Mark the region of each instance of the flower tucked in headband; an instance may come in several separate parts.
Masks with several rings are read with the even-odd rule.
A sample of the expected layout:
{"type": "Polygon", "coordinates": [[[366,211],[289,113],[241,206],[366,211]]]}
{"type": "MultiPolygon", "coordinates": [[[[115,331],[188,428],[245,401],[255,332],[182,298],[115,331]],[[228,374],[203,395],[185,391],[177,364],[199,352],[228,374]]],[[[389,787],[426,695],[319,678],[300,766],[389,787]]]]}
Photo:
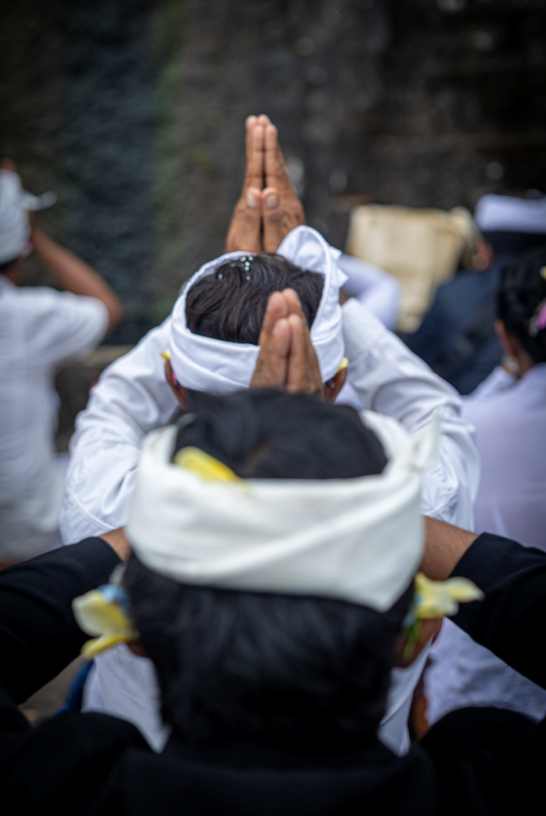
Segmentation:
{"type": "Polygon", "coordinates": [[[133,625],[129,615],[129,604],[127,595],[121,584],[124,566],[120,565],[114,570],[109,583],[89,592],[84,595],[74,599],[72,606],[75,618],[81,629],[88,634],[93,635],[95,639],[85,642],[81,654],[88,659],[92,659],[101,652],[119,643],[136,640],[139,636],[133,625]]]}

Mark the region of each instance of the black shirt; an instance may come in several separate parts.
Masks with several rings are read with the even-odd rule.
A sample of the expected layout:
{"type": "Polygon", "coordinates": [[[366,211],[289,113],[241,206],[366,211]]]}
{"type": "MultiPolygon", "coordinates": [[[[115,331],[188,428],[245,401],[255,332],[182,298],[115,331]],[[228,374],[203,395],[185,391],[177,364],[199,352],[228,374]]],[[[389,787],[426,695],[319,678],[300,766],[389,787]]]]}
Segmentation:
{"type": "MultiPolygon", "coordinates": [[[[546,757],[546,730],[518,714],[490,709],[467,709],[453,712],[431,728],[424,740],[404,757],[396,757],[376,739],[342,754],[313,756],[282,751],[270,745],[233,742],[197,751],[172,738],[161,755],[154,754],[134,725],[115,717],[96,713],[61,714],[32,729],[16,707],[75,658],[87,637],[77,626],[71,612],[71,599],[107,581],[119,558],[102,539],[89,539],[79,544],[49,553],[0,573],[0,803],[4,814],[90,814],[172,815],[233,814],[243,816],[337,816],[371,814],[431,816],[438,814],[490,814],[508,811],[530,814],[543,813],[541,775],[546,757]]],[[[545,686],[546,672],[541,650],[546,614],[546,554],[491,535],[480,535],[458,564],[454,574],[470,578],[487,593],[485,601],[465,605],[453,620],[478,641],[535,682],[545,686]]]]}

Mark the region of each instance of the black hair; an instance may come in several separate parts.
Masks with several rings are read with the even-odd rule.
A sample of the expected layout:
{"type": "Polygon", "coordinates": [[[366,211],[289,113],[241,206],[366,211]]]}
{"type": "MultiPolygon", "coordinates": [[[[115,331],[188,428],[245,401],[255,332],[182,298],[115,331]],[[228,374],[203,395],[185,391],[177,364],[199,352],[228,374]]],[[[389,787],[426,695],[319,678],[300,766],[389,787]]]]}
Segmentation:
{"type": "Polygon", "coordinates": [[[502,280],[497,299],[497,313],[507,332],[516,336],[535,363],[546,362],[546,329],[539,330],[535,322],[542,304],[546,305],[546,244],[523,255],[514,263],[505,267],[502,274],[502,280]]]}
{"type": "Polygon", "coordinates": [[[324,277],[319,273],[303,270],[281,256],[272,254],[246,255],[222,265],[212,274],[197,281],[188,291],[186,301],[186,317],[188,328],[194,333],[229,342],[246,343],[257,345],[268,298],[272,292],[292,288],[298,293],[309,327],[313,322],[321,300],[324,277]]]}
{"type": "MultiPolygon", "coordinates": [[[[179,583],[150,571],[132,554],[124,577],[142,644],[155,666],[161,691],[163,718],[187,743],[208,744],[227,738],[252,738],[308,750],[334,750],[359,743],[376,733],[384,711],[397,639],[412,596],[412,585],[392,608],[384,613],[344,601],[324,598],[220,589],[179,583]]],[[[362,422],[354,408],[333,405],[305,395],[291,395],[269,390],[241,392],[227,397],[190,394],[192,414],[182,419],[175,448],[195,445],[218,458],[243,477],[300,479],[351,478],[381,473],[387,461],[379,440],[362,422]]]]}

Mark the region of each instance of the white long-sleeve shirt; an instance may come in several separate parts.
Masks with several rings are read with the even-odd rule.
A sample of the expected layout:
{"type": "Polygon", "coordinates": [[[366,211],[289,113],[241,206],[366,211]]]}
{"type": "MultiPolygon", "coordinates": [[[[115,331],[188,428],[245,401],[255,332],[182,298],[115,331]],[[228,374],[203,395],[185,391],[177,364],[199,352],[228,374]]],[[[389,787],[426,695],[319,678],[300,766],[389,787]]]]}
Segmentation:
{"type": "MultiPolygon", "coordinates": [[[[76,431],[71,444],[72,457],[63,504],[61,528],[66,543],[125,525],[138,455],[143,438],[152,429],[167,423],[177,408],[177,402],[165,379],[163,362],[159,354],[168,347],[170,335],[168,319],[163,325],[152,331],[128,354],[114,363],[105,371],[92,391],[88,408],[78,417],[76,431]]],[[[442,437],[438,466],[423,475],[423,512],[468,528],[472,526],[472,506],[478,483],[479,466],[471,427],[460,418],[461,398],[358,302],[351,300],[343,306],[343,326],[346,351],[349,360],[347,400],[396,418],[413,434],[428,422],[437,408],[442,410],[442,437]]],[[[121,645],[97,657],[94,692],[102,708],[135,722],[156,748],[160,748],[166,739],[166,730],[161,724],[158,708],[158,695],[152,668],[121,645]]],[[[425,657],[423,652],[420,662],[407,670],[394,670],[387,710],[380,733],[385,742],[396,751],[402,752],[408,748],[407,718],[413,692],[425,657]]]]}
{"type": "Polygon", "coordinates": [[[392,275],[374,265],[353,256],[341,254],[337,261],[338,266],[347,276],[347,280],[343,287],[344,292],[350,296],[355,297],[366,309],[377,317],[387,328],[394,330],[399,319],[401,298],[401,288],[397,279],[392,275]]]}
{"type": "MultiPolygon", "coordinates": [[[[133,350],[107,368],[92,391],[87,409],[78,416],[75,433],[71,441],[71,457],[61,515],[61,534],[66,544],[122,526],[126,521],[138,455],[145,435],[154,429],[168,423],[179,405],[166,379],[160,353],[167,349],[170,341],[169,317],[160,327],[149,332],[133,350]]],[[[472,508],[478,487],[479,467],[471,426],[460,418],[461,400],[455,390],[437,376],[376,318],[357,302],[350,300],[343,306],[343,322],[346,353],[349,359],[348,378],[354,395],[341,400],[349,402],[358,399],[357,405],[397,418],[411,434],[429,422],[436,408],[442,408],[442,441],[438,466],[424,475],[423,512],[461,526],[472,527],[472,508]]]]}

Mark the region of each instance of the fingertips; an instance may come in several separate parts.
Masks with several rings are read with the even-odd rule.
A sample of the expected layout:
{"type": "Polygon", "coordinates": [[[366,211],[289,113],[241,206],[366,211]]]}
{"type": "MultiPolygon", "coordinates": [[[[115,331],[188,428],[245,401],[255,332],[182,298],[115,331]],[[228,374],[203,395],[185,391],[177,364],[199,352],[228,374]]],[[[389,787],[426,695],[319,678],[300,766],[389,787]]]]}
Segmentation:
{"type": "Polygon", "coordinates": [[[265,324],[265,317],[273,323],[277,320],[288,316],[288,310],[286,302],[281,292],[277,291],[271,294],[268,299],[264,321],[265,324]]]}
{"type": "Polygon", "coordinates": [[[269,148],[275,148],[278,146],[278,142],[277,138],[278,136],[278,132],[276,126],[272,124],[268,124],[265,129],[266,145],[269,148]]]}
{"type": "Polygon", "coordinates": [[[258,122],[254,127],[252,133],[252,145],[253,149],[257,149],[262,150],[264,143],[264,126],[258,122]]]}
{"type": "Polygon", "coordinates": [[[299,297],[296,291],[291,288],[286,288],[282,293],[287,304],[290,312],[297,314],[301,317],[303,317],[303,311],[299,297]]]}

